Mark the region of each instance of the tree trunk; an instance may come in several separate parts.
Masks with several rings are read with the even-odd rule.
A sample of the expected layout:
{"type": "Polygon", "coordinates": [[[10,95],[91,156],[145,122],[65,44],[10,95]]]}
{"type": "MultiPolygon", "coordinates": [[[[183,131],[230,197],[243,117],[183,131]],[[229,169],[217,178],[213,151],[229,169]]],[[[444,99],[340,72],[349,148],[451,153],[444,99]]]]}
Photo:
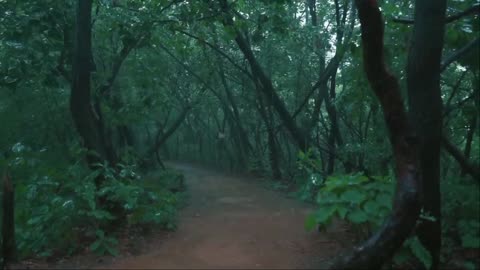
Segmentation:
{"type": "MultiPolygon", "coordinates": [[[[285,104],[278,94],[272,83],[271,79],[267,76],[255,57],[251,49],[249,44],[243,35],[238,30],[234,28],[236,33],[235,40],[238,46],[244,55],[250,66],[252,72],[258,80],[258,83],[262,86],[255,89],[261,90],[270,104],[274,107],[283,123],[289,132],[299,148],[301,150],[305,152],[307,149],[306,139],[303,132],[298,128],[297,124],[291,114],[289,113],[285,104]]],[[[230,12],[228,4],[226,0],[220,0],[221,8],[225,15],[223,22],[225,26],[231,27],[235,27],[230,12]]]]}
{"type": "MultiPolygon", "coordinates": [[[[336,85],[336,73],[335,71],[331,78],[330,96],[327,100],[327,110],[330,122],[330,132],[328,140],[329,156],[327,168],[327,174],[329,175],[333,174],[336,155],[336,145],[343,145],[343,139],[341,135],[340,130],[338,123],[337,111],[335,106],[336,92],[335,93],[336,85]]],[[[350,172],[350,168],[345,168],[348,174],[350,172]]],[[[348,164],[351,162],[347,162],[348,164]]]]}
{"type": "MultiPolygon", "coordinates": [[[[188,115],[188,114],[192,108],[191,106],[186,106],[181,112],[179,116],[175,120],[167,131],[164,132],[162,128],[159,128],[159,129],[156,136],[155,137],[155,142],[153,146],[148,150],[146,155],[145,158],[147,160],[154,155],[167,140],[171,136],[173,135],[175,131],[179,128],[188,115]]],[[[177,154],[178,152],[178,136],[177,138],[177,154]]]]}
{"type": "Polygon", "coordinates": [[[424,210],[435,217],[435,221],[423,220],[418,229],[418,236],[422,243],[429,251],[433,260],[432,269],[438,269],[441,241],[441,212],[440,189],[440,153],[442,130],[442,103],[440,87],[440,66],[443,43],[446,0],[416,0],[415,5],[414,27],[411,47],[409,53],[407,69],[407,83],[409,100],[410,116],[420,143],[421,186],[424,210]]]}
{"type": "Polygon", "coordinates": [[[383,42],[384,32],[384,24],[380,10],[375,0],[355,0],[360,18],[364,65],[364,68],[372,89],[379,100],[382,107],[396,163],[395,173],[397,181],[396,193],[393,204],[393,210],[391,215],[380,229],[361,245],[348,254],[340,257],[332,264],[332,269],[380,269],[385,262],[390,259],[413,230],[420,212],[419,187],[420,181],[418,167],[417,141],[410,126],[397,79],[387,70],[384,60],[384,46],[383,42]]]}
{"type": "Polygon", "coordinates": [[[278,161],[279,156],[274,129],[273,119],[273,115],[271,112],[270,108],[268,108],[268,113],[263,100],[263,98],[259,92],[258,95],[258,103],[257,107],[260,115],[264,122],[265,126],[267,130],[267,138],[268,150],[270,165],[272,176],[275,180],[281,180],[281,173],[279,165],[279,159],[278,161]]]}
{"type": "Polygon", "coordinates": [[[91,18],[92,0],[78,0],[77,4],[76,15],[75,43],[73,57],[73,67],[72,86],[70,100],[70,108],[74,124],[82,140],[83,144],[88,151],[87,156],[87,162],[91,168],[95,168],[95,163],[103,163],[104,160],[108,160],[107,149],[102,138],[101,124],[99,124],[100,118],[100,114],[92,107],[90,74],[93,66],[92,59],[91,30],[91,18]]]}
{"type": "Polygon", "coordinates": [[[3,239],[2,248],[3,264],[2,269],[8,269],[9,264],[16,261],[16,252],[15,229],[15,225],[14,221],[15,217],[14,210],[15,209],[14,188],[12,181],[7,170],[3,177],[3,193],[2,208],[3,212],[2,219],[2,235],[3,239]]]}
{"type": "MultiPolygon", "coordinates": [[[[467,160],[470,158],[471,150],[474,134],[476,130],[478,117],[478,114],[475,112],[474,116],[472,116],[469,126],[469,129],[467,133],[465,146],[464,151],[464,155],[467,160]]],[[[462,170],[461,175],[464,176],[467,172],[462,167],[462,170]]]]}

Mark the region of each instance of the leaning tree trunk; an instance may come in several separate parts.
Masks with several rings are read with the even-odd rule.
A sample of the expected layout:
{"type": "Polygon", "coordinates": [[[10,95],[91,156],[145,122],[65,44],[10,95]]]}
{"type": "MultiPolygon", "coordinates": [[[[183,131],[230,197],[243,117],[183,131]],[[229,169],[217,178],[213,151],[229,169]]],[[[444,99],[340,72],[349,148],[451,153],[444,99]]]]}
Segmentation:
{"type": "Polygon", "coordinates": [[[435,218],[435,220],[422,220],[418,229],[417,233],[422,243],[429,251],[432,257],[432,269],[438,268],[441,243],[441,213],[440,190],[440,154],[442,130],[442,103],[440,86],[441,58],[443,43],[446,0],[417,0],[415,6],[414,26],[411,46],[408,59],[407,76],[410,116],[420,143],[419,148],[422,182],[421,187],[423,199],[423,209],[435,218]]]}
{"type": "Polygon", "coordinates": [[[372,89],[379,100],[382,107],[396,164],[395,172],[397,181],[397,185],[392,214],[386,221],[380,229],[361,245],[348,254],[339,257],[333,264],[332,269],[379,269],[386,261],[392,257],[405,240],[411,233],[416,223],[420,210],[419,188],[420,180],[417,147],[418,142],[409,123],[405,107],[401,96],[400,89],[397,79],[388,71],[384,62],[384,46],[383,42],[384,32],[384,23],[377,2],[373,0],[355,0],[357,7],[361,24],[361,30],[363,49],[364,68],[372,89]]]}
{"type": "Polygon", "coordinates": [[[287,109],[286,105],[279,95],[272,82],[270,77],[265,72],[263,68],[257,60],[245,36],[238,31],[235,27],[233,18],[230,12],[230,6],[226,0],[219,0],[222,11],[224,15],[222,23],[227,27],[232,27],[235,32],[235,39],[234,39],[250,66],[251,72],[255,75],[255,79],[261,86],[254,89],[261,91],[264,95],[266,99],[273,107],[276,111],[278,115],[300,150],[305,152],[308,150],[306,137],[302,129],[299,128],[295,120],[287,109]]]}

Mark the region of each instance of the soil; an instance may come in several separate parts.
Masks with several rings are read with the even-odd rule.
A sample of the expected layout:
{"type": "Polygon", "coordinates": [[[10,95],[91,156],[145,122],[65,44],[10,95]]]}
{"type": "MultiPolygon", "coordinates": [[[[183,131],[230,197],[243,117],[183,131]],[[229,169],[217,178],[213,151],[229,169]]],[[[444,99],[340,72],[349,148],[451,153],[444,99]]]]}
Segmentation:
{"type": "Polygon", "coordinates": [[[341,226],[335,226],[326,233],[308,232],[303,228],[306,215],[313,210],[312,206],[287,197],[285,194],[262,187],[258,179],[242,176],[233,176],[189,164],[174,163],[170,165],[184,172],[189,194],[188,205],[180,212],[178,229],[173,232],[152,232],[147,240],[137,239],[139,247],[122,250],[121,255],[117,257],[105,257],[101,258],[90,255],[67,259],[63,262],[48,265],[48,267],[61,268],[143,269],[291,269],[322,268],[326,260],[330,259],[342,249],[339,240],[346,233],[341,226]]]}

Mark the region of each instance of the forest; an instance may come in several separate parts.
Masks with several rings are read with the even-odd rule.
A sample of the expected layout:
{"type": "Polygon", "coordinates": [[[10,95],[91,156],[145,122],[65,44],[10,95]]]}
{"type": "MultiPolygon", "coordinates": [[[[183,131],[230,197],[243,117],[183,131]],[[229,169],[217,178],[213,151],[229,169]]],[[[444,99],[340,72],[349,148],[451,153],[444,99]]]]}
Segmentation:
{"type": "Polygon", "coordinates": [[[182,269],[480,269],[480,0],[17,0],[0,0],[0,222],[1,226],[0,253],[2,269],[45,268],[182,269]]]}

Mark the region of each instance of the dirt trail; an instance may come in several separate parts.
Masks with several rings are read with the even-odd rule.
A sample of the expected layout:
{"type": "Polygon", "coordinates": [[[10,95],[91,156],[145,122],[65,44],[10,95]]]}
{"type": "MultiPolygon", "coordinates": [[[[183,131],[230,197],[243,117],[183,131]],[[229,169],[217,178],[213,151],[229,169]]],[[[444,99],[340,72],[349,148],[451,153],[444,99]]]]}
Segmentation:
{"type": "Polygon", "coordinates": [[[309,206],[288,198],[281,194],[264,188],[251,180],[234,177],[186,164],[173,164],[177,168],[184,172],[190,195],[189,205],[181,211],[178,230],[159,240],[154,240],[147,253],[139,256],[124,258],[116,258],[108,265],[104,265],[100,268],[121,269],[133,268],[138,269],[200,269],[247,269],[278,268],[290,269],[297,268],[318,268],[319,260],[331,258],[338,250],[338,245],[326,235],[322,235],[316,232],[306,232],[303,225],[306,214],[311,210],[309,206]]]}

